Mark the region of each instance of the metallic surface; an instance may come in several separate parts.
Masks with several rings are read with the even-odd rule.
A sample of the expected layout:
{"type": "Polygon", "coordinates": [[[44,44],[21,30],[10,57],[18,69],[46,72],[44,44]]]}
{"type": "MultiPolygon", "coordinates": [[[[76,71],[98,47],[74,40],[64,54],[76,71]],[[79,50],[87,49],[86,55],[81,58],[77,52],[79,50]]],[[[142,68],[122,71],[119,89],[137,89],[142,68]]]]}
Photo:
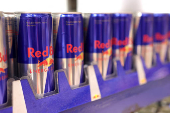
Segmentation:
{"type": "Polygon", "coordinates": [[[17,58],[18,66],[18,73],[19,77],[25,76],[29,76],[32,81],[33,86],[36,94],[39,97],[43,96],[43,94],[54,90],[54,60],[53,56],[54,52],[53,49],[52,28],[52,19],[51,14],[43,13],[17,13],[16,16],[16,27],[18,32],[17,43],[17,50],[18,54],[17,58]]]}
{"type": "Polygon", "coordinates": [[[135,21],[135,29],[134,29],[135,31],[134,35],[135,37],[134,42],[135,50],[135,54],[140,55],[142,56],[145,62],[145,64],[147,68],[151,68],[153,61],[153,22],[154,22],[153,18],[153,14],[147,13],[136,13],[138,14],[134,17],[135,21]]]}
{"type": "Polygon", "coordinates": [[[8,71],[7,56],[7,47],[6,45],[7,41],[5,35],[5,18],[2,13],[1,11],[0,14],[0,104],[2,104],[6,102],[7,100],[7,85],[8,71]]]}
{"type": "Polygon", "coordinates": [[[112,14],[112,41],[113,57],[115,59],[119,59],[121,63],[125,70],[131,70],[132,68],[132,55],[133,43],[132,45],[133,37],[133,21],[132,14],[124,13],[114,13],[116,14],[112,14]]]}
{"type": "Polygon", "coordinates": [[[16,36],[15,27],[15,14],[13,13],[4,13],[5,19],[6,36],[7,41],[8,43],[7,42],[8,56],[8,76],[11,77],[17,76],[17,68],[16,53],[16,38],[15,34],[16,36]]]}
{"type": "Polygon", "coordinates": [[[170,61],[170,15],[169,13],[168,24],[168,61],[170,61]]]}
{"type": "Polygon", "coordinates": [[[154,14],[154,48],[155,52],[159,54],[161,61],[162,62],[166,62],[167,60],[167,54],[168,38],[168,14],[154,14]]]}
{"type": "Polygon", "coordinates": [[[100,13],[95,13],[91,14],[84,14],[84,29],[86,34],[83,36],[87,36],[85,38],[85,63],[88,64],[97,64],[101,74],[102,74],[103,79],[105,79],[111,75],[112,74],[113,74],[112,52],[111,41],[111,16],[110,14],[100,13]]]}
{"type": "Polygon", "coordinates": [[[67,76],[69,84],[73,87],[77,87],[78,86],[82,83],[84,82],[84,74],[83,70],[84,58],[84,50],[83,31],[83,19],[81,13],[53,13],[53,25],[54,31],[53,36],[55,51],[55,70],[62,69],[66,69],[67,73],[67,76]]]}
{"type": "Polygon", "coordinates": [[[124,69],[127,70],[131,70],[132,68],[132,57],[133,43],[133,21],[132,14],[124,14],[126,15],[125,18],[125,40],[124,38],[125,42],[124,55],[124,69]],[[126,41],[127,39],[127,43],[126,41]]]}

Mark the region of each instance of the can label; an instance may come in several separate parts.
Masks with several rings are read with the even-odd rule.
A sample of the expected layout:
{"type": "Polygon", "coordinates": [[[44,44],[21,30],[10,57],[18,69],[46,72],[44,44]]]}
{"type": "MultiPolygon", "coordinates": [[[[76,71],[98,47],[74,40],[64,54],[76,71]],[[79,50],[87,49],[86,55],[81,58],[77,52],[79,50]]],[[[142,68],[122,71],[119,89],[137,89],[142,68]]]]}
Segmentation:
{"type": "Polygon", "coordinates": [[[169,22],[168,27],[168,61],[170,61],[170,14],[168,18],[169,19],[168,24],[169,22]]]}
{"type": "Polygon", "coordinates": [[[7,85],[8,71],[7,56],[6,42],[5,31],[5,19],[3,15],[2,17],[0,12],[0,104],[2,104],[6,102],[7,100],[7,85]]]}
{"type": "Polygon", "coordinates": [[[154,22],[154,18],[153,14],[142,13],[140,17],[135,17],[135,44],[134,42],[135,48],[135,53],[142,56],[145,62],[147,68],[150,68],[152,66],[153,58],[153,34],[154,22]]]}
{"type": "Polygon", "coordinates": [[[106,78],[113,73],[112,52],[112,47],[111,30],[111,15],[109,14],[90,14],[92,15],[88,15],[88,17],[83,18],[86,19],[84,23],[89,25],[84,25],[88,27],[83,29],[85,30],[87,29],[86,33],[85,42],[85,60],[87,64],[97,63],[99,70],[102,75],[104,79],[106,78]],[[87,21],[89,22],[86,22],[87,21]]]}
{"type": "Polygon", "coordinates": [[[113,28],[112,37],[112,42],[113,54],[113,58],[120,60],[121,64],[124,68],[126,70],[131,70],[132,66],[132,57],[133,41],[133,26],[132,15],[130,14],[112,14],[112,30],[113,28]]]}
{"type": "Polygon", "coordinates": [[[41,94],[49,92],[54,90],[54,59],[53,57],[54,53],[53,48],[52,29],[52,19],[50,14],[33,14],[35,15],[29,14],[21,14],[20,19],[19,25],[18,44],[18,56],[17,58],[19,66],[19,75],[22,76],[29,76],[33,81],[33,85],[35,89],[37,94],[41,94]]]}
{"type": "Polygon", "coordinates": [[[2,83],[5,79],[6,81],[8,77],[7,70],[7,50],[3,52],[0,52],[0,80],[2,83]],[[6,54],[1,54],[4,53],[6,54]]]}
{"type": "Polygon", "coordinates": [[[154,46],[155,52],[159,54],[161,61],[161,62],[165,62],[167,59],[167,54],[168,38],[168,15],[166,14],[155,14],[154,17],[154,46]]]}
{"type": "Polygon", "coordinates": [[[8,53],[8,73],[9,77],[12,77],[17,76],[17,68],[16,53],[16,38],[15,34],[16,36],[15,29],[15,14],[13,13],[7,14],[9,13],[5,14],[7,13],[4,14],[5,18],[5,23],[6,33],[6,37],[8,44],[7,43],[8,53]]]}
{"type": "MultiPolygon", "coordinates": [[[[76,86],[80,85],[80,83],[84,82],[83,63],[84,65],[84,49],[83,30],[83,22],[82,15],[80,14],[59,14],[61,15],[54,19],[55,20],[55,24],[54,28],[57,30],[57,37],[54,37],[54,40],[56,40],[55,45],[55,51],[54,55],[55,59],[55,70],[62,69],[66,69],[67,73],[66,73],[68,80],[69,84],[72,86],[76,85],[76,86]],[[57,25],[59,26],[56,26],[57,25]]],[[[52,34],[56,35],[56,31],[52,34]]]]}

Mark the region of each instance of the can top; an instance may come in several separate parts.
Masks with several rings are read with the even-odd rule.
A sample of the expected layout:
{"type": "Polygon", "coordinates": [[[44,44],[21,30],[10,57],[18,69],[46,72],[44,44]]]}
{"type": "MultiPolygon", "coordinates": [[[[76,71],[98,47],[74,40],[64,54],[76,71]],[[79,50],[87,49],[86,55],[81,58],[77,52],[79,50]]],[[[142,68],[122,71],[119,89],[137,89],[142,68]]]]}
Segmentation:
{"type": "Polygon", "coordinates": [[[4,15],[3,14],[2,10],[1,12],[0,10],[0,16],[4,15]]]}
{"type": "Polygon", "coordinates": [[[112,13],[112,15],[123,16],[132,15],[132,13],[112,13]]]}
{"type": "Polygon", "coordinates": [[[89,16],[96,17],[100,17],[111,16],[111,13],[83,13],[83,16],[89,16]]]}
{"type": "Polygon", "coordinates": [[[51,14],[83,14],[80,12],[60,12],[56,13],[58,12],[54,12],[51,14]]]}
{"type": "Polygon", "coordinates": [[[29,14],[51,14],[51,12],[14,12],[16,13],[29,14]]]}
{"type": "Polygon", "coordinates": [[[144,16],[151,16],[152,15],[153,17],[153,13],[145,12],[138,12],[133,15],[139,17],[144,16]]]}
{"type": "Polygon", "coordinates": [[[168,16],[168,13],[153,13],[154,17],[163,16],[168,16]]]}
{"type": "Polygon", "coordinates": [[[14,12],[2,12],[5,14],[14,14],[14,12]]]}
{"type": "Polygon", "coordinates": [[[14,17],[15,15],[15,13],[13,12],[3,12],[3,15],[6,17],[14,17]]]}
{"type": "Polygon", "coordinates": [[[107,13],[109,12],[103,13],[104,12],[100,13],[82,13],[85,14],[113,14],[111,13],[107,13]]]}

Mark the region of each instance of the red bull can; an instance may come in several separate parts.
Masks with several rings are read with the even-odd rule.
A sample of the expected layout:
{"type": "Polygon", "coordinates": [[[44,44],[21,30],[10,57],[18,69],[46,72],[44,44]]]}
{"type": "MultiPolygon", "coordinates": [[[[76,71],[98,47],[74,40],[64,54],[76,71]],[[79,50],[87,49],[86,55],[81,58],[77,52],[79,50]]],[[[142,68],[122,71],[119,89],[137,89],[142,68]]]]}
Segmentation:
{"type": "Polygon", "coordinates": [[[170,61],[170,14],[167,15],[169,15],[168,20],[168,61],[170,61]]]}
{"type": "Polygon", "coordinates": [[[112,55],[112,51],[111,32],[111,14],[107,13],[86,13],[82,16],[84,16],[84,22],[85,40],[85,63],[88,64],[97,64],[100,72],[104,80],[111,76],[113,73],[113,68],[112,55]]]}
{"type": "Polygon", "coordinates": [[[149,13],[140,13],[140,12],[134,15],[134,17],[135,28],[134,31],[135,31],[134,36],[135,37],[134,40],[134,48],[135,48],[134,50],[135,54],[142,56],[145,62],[145,64],[147,68],[151,68],[153,63],[153,30],[154,18],[153,14],[149,13]]]}
{"type": "Polygon", "coordinates": [[[17,47],[18,57],[17,55],[18,69],[18,73],[19,77],[26,76],[30,76],[28,77],[32,80],[32,84],[35,91],[37,95],[37,97],[41,97],[46,93],[54,90],[55,87],[54,82],[54,57],[53,59],[54,53],[53,49],[52,28],[52,18],[51,13],[31,12],[24,12],[16,14],[18,19],[16,23],[20,23],[17,26],[18,30],[17,47]]]}
{"type": "Polygon", "coordinates": [[[168,45],[168,21],[169,17],[168,14],[154,14],[154,51],[158,54],[159,54],[161,62],[164,63],[167,61],[167,53],[168,49],[167,51],[168,47],[167,49],[168,45]]]}
{"type": "Polygon", "coordinates": [[[7,102],[7,86],[8,70],[7,55],[7,44],[6,44],[7,42],[5,34],[5,17],[4,17],[2,12],[0,12],[0,104],[2,104],[6,102],[7,102]]]}
{"type": "Polygon", "coordinates": [[[6,35],[7,41],[8,57],[8,76],[11,77],[17,76],[17,68],[16,53],[16,38],[15,34],[16,36],[15,29],[15,14],[11,12],[4,12],[5,20],[6,35]]]}
{"type": "Polygon", "coordinates": [[[115,59],[120,60],[121,64],[124,68],[126,70],[131,70],[132,68],[132,58],[133,42],[133,21],[132,14],[122,13],[114,13],[116,14],[112,14],[112,41],[113,57],[115,59]]]}
{"type": "Polygon", "coordinates": [[[72,87],[76,87],[80,86],[80,84],[84,82],[84,74],[83,70],[84,64],[84,49],[83,30],[83,21],[82,14],[77,12],[73,13],[53,13],[53,25],[54,31],[53,36],[55,43],[54,41],[55,54],[54,52],[55,62],[55,70],[64,69],[66,69],[66,75],[69,83],[72,87]]]}

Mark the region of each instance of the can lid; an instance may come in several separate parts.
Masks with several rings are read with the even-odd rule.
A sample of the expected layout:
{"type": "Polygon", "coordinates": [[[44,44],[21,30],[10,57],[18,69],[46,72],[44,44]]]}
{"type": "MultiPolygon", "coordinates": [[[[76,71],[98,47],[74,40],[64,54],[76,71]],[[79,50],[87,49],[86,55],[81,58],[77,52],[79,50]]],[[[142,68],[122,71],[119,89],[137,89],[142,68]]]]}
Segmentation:
{"type": "Polygon", "coordinates": [[[52,12],[52,14],[83,14],[80,12],[52,12]]]}
{"type": "Polygon", "coordinates": [[[3,12],[3,15],[6,17],[14,17],[15,15],[15,13],[13,12],[3,12]]]}
{"type": "Polygon", "coordinates": [[[3,12],[1,10],[0,12],[0,16],[3,16],[3,12]]]}
{"type": "Polygon", "coordinates": [[[98,13],[82,13],[85,14],[111,14],[113,13],[105,12],[107,13],[104,12],[100,13],[96,12],[98,13]]]}
{"type": "Polygon", "coordinates": [[[41,13],[46,14],[51,14],[51,12],[21,12],[19,11],[14,13],[21,13],[28,14],[26,13],[35,14],[43,14],[41,13]]]}
{"type": "Polygon", "coordinates": [[[14,12],[2,12],[5,14],[14,14],[14,12]]]}

